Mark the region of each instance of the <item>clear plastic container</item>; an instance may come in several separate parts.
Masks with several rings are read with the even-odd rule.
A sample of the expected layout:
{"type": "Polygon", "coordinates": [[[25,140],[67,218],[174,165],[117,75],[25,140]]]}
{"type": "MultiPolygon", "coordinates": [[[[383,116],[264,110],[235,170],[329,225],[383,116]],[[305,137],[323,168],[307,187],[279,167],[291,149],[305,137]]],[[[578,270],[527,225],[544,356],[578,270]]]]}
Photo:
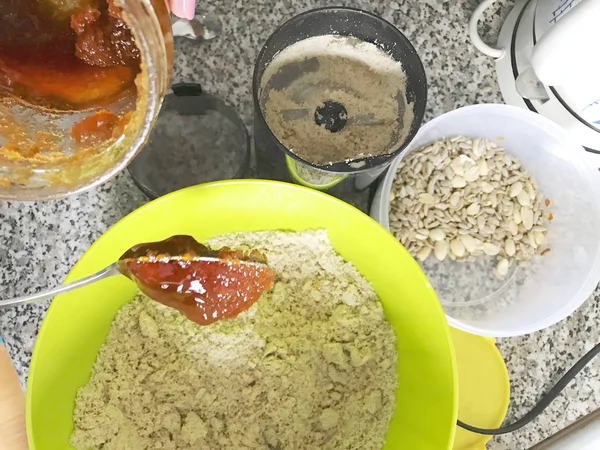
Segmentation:
{"type": "Polygon", "coordinates": [[[234,109],[217,97],[203,91],[200,85],[195,83],[178,83],[171,86],[171,93],[165,97],[156,123],[144,148],[128,166],[128,170],[137,186],[151,199],[164,195],[184,187],[226,179],[243,178],[247,176],[251,157],[251,149],[250,138],[243,122],[234,109]]]}
{"type": "Polygon", "coordinates": [[[395,160],[376,192],[371,210],[371,216],[389,230],[389,203],[391,186],[399,163],[406,154],[429,142],[456,135],[484,138],[494,141],[518,158],[533,176],[542,195],[551,200],[552,221],[548,223],[547,246],[551,249],[546,255],[536,257],[528,266],[516,266],[502,281],[492,280],[490,267],[483,262],[479,264],[445,261],[441,263],[427,260],[422,266],[439,297],[450,324],[455,327],[474,334],[497,337],[517,336],[533,332],[555,324],[575,311],[592,293],[600,279],[600,175],[581,146],[572,140],[562,128],[540,115],[513,106],[491,104],[464,107],[445,114],[424,125],[406,151],[395,160]]]}
{"type": "Polygon", "coordinates": [[[0,198],[11,200],[41,200],[58,198],[81,192],[106,181],[122,170],[140,150],[147,139],[169,85],[173,60],[173,45],[170,14],[165,0],[124,0],[116,4],[122,8],[124,19],[132,31],[141,54],[141,70],[135,81],[135,86],[127,89],[107,104],[102,103],[91,108],[73,111],[65,110],[49,110],[29,102],[17,96],[0,90],[0,198]],[[105,108],[122,119],[122,132],[96,143],[80,146],[68,135],[71,127],[105,108]]]}

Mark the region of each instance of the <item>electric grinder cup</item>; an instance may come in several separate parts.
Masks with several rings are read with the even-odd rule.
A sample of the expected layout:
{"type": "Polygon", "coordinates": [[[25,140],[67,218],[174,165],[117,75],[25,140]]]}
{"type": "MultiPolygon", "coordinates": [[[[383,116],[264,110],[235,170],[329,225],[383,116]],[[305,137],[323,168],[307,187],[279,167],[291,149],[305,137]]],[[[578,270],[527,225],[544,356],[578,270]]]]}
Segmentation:
{"type": "Polygon", "coordinates": [[[347,201],[352,192],[363,190],[382,173],[392,160],[405,149],[416,134],[422,122],[426,106],[427,86],[423,65],[414,48],[405,36],[390,23],[371,13],[351,8],[335,7],[311,10],[294,17],[279,27],[268,39],[261,50],[256,63],[253,77],[254,133],[258,176],[301,184],[329,192],[347,201]],[[285,139],[299,135],[309,138],[313,149],[317,152],[322,142],[324,154],[309,158],[285,139]],[[366,146],[359,142],[356,149],[365,151],[352,158],[329,155],[329,137],[335,150],[336,141],[342,150],[347,143],[356,144],[357,137],[365,140],[366,146]],[[388,74],[398,69],[402,75],[396,88],[397,95],[388,95],[376,87],[381,75],[393,91],[394,81],[388,74]],[[380,106],[385,102],[394,116],[387,123],[380,106]],[[383,132],[391,135],[382,146],[376,143],[383,132]],[[362,70],[365,74],[363,86],[355,86],[362,70]],[[343,73],[340,64],[349,64],[351,73],[343,73]],[[296,62],[289,56],[293,49],[299,55],[296,62]],[[281,102],[274,103],[274,94],[283,95],[281,102]],[[359,64],[354,72],[354,60],[362,60],[359,64]],[[287,57],[289,63],[278,63],[287,57]],[[387,95],[379,100],[377,95],[387,95]]]}

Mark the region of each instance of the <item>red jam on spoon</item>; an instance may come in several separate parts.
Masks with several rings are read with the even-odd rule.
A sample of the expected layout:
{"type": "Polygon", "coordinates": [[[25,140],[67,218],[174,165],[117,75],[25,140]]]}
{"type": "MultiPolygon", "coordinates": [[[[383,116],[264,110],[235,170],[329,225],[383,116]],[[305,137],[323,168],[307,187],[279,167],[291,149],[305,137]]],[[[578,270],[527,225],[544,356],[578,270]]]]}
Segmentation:
{"type": "Polygon", "coordinates": [[[216,251],[198,243],[193,237],[180,235],[158,242],[137,245],[126,252],[117,263],[120,272],[137,283],[140,290],[152,299],[180,311],[189,319],[201,325],[207,325],[223,319],[231,319],[246,310],[266,292],[272,289],[276,274],[274,270],[266,266],[266,257],[257,251],[232,250],[226,247],[216,251]]]}

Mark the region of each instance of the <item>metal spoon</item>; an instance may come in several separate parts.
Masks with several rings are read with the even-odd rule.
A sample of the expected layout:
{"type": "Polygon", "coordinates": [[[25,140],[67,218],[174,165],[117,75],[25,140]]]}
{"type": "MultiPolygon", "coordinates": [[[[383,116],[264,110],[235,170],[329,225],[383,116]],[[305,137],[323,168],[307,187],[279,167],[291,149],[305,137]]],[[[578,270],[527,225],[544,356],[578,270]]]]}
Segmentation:
{"type": "MultiPolygon", "coordinates": [[[[0,308],[2,308],[31,303],[38,302],[50,299],[56,296],[85,286],[109,277],[122,274],[119,270],[116,262],[101,270],[91,275],[76,281],[56,287],[51,289],[43,290],[35,294],[21,296],[12,299],[0,301],[0,308]]],[[[194,261],[218,262],[222,260],[214,257],[198,257],[190,260],[194,261]]],[[[239,262],[246,265],[252,265],[260,267],[267,267],[264,264],[255,262],[241,261],[239,262]]],[[[179,258],[173,258],[170,260],[176,260],[179,258]]]]}
{"type": "Polygon", "coordinates": [[[259,253],[244,254],[226,249],[224,254],[211,250],[198,242],[190,236],[174,236],[163,241],[136,245],[121,256],[118,261],[91,275],[81,279],[52,289],[44,290],[38,293],[0,301],[0,307],[8,307],[50,299],[57,295],[65,293],[115,275],[124,275],[131,278],[131,273],[128,269],[128,262],[157,262],[166,263],[179,261],[190,262],[219,262],[232,261],[226,256],[238,254],[239,258],[235,257],[235,263],[257,267],[257,272],[268,269],[263,260],[264,256],[259,253]]]}
{"type": "Polygon", "coordinates": [[[0,308],[9,307],[17,305],[30,303],[47,300],[59,295],[79,288],[103,279],[116,275],[121,275],[117,268],[117,264],[114,263],[109,266],[89,276],[73,282],[50,289],[44,290],[35,294],[22,296],[7,300],[0,301],[0,308]]]}

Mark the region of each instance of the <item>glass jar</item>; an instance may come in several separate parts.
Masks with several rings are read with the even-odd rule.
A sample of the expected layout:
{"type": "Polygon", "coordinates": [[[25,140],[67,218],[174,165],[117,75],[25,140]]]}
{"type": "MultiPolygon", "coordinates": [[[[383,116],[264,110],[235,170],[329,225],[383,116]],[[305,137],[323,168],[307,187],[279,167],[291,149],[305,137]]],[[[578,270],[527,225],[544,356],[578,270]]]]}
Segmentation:
{"type": "Polygon", "coordinates": [[[54,199],[81,192],[107,181],[127,166],[145,143],[169,86],[173,60],[173,43],[170,14],[165,0],[121,0],[114,3],[122,9],[123,20],[129,25],[140,52],[140,69],[133,86],[102,104],[83,110],[56,110],[29,103],[15,94],[0,90],[0,198],[11,200],[37,200],[54,199]],[[118,123],[109,136],[88,144],[76,140],[73,134],[74,126],[106,109],[118,117],[118,123]]]}

